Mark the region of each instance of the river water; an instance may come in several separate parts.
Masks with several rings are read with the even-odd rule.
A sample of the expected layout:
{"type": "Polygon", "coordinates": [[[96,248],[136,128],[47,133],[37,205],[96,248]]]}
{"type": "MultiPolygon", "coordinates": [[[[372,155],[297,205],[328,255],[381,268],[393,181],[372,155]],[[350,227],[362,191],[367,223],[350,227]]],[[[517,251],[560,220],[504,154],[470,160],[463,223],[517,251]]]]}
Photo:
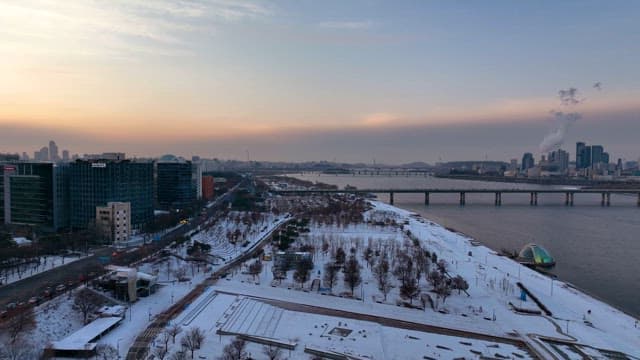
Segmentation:
{"type": "MultiPolygon", "coordinates": [[[[430,194],[430,206],[424,206],[424,194],[397,194],[393,197],[395,206],[416,212],[446,227],[452,228],[478,240],[494,250],[506,249],[519,251],[525,244],[532,242],[542,245],[552,254],[558,264],[551,271],[561,279],[571,283],[588,293],[636,317],[640,317],[640,208],[636,207],[637,197],[624,195],[611,195],[611,207],[600,207],[600,194],[575,194],[573,207],[564,206],[564,194],[539,194],[538,206],[529,206],[529,194],[502,194],[502,206],[495,207],[493,194],[466,194],[466,206],[458,206],[459,194],[430,194]]],[[[486,182],[446,179],[418,176],[363,176],[306,173],[291,175],[301,179],[338,185],[341,189],[348,184],[360,188],[470,188],[495,189],[516,188],[537,189],[550,188],[539,185],[486,182]]],[[[379,200],[388,201],[388,194],[378,194],[379,200]]]]}

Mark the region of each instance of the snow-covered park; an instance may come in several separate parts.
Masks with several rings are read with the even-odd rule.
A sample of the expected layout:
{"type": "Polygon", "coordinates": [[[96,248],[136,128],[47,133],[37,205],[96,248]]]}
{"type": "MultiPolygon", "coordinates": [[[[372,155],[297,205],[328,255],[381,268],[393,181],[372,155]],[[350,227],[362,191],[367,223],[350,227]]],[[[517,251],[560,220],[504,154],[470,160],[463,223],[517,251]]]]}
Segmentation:
{"type": "MultiPolygon", "coordinates": [[[[408,335],[397,329],[380,330],[380,324],[367,325],[343,318],[320,319],[314,314],[278,310],[276,305],[255,305],[262,299],[334,309],[383,318],[402,320],[465,332],[496,337],[496,343],[503,348],[508,345],[498,339],[515,340],[527,344],[531,353],[541,357],[571,358],[590,354],[596,358],[621,352],[634,357],[640,356],[640,332],[635,319],[583,293],[562,281],[554,280],[480,245],[463,235],[455,233],[416,215],[379,202],[372,202],[372,208],[366,212],[362,224],[323,224],[311,222],[308,233],[300,235],[292,247],[312,249],[313,266],[304,282],[290,269],[284,278],[275,279],[273,271],[274,261],[263,261],[260,274],[252,274],[250,270],[253,260],[244,264],[209,290],[240,296],[230,304],[220,305],[215,299],[227,297],[215,296],[202,312],[206,313],[210,307],[251,307],[252,314],[233,315],[236,310],[214,310],[237,320],[230,322],[221,321],[201,327],[206,334],[229,333],[216,340],[207,336],[205,358],[216,358],[234,338],[233,333],[300,342],[294,353],[308,346],[322,350],[357,353],[364,358],[451,358],[477,355],[458,339],[431,340],[442,335],[434,333],[408,335]],[[365,339],[347,349],[326,340],[311,341],[324,330],[309,326],[342,321],[359,325],[359,331],[373,325],[377,330],[371,336],[388,337],[401,346],[385,346],[385,341],[379,340],[375,344],[384,348],[384,353],[377,350],[366,353],[363,349],[372,349],[365,339]],[[400,255],[416,246],[416,238],[420,246],[439,259],[424,270],[413,299],[401,293],[402,282],[393,269],[406,260],[400,255]],[[336,248],[345,249],[347,259],[352,253],[358,262],[361,280],[352,293],[343,271],[338,272],[333,288],[329,290],[325,280],[325,264],[335,261],[336,248]],[[437,292],[426,274],[444,266],[450,279],[459,276],[466,281],[466,290],[451,289],[443,293],[437,292]],[[385,299],[375,269],[383,257],[389,261],[389,289],[385,299]],[[522,300],[518,282],[528,289],[552,315],[547,315],[529,296],[522,300]],[[251,324],[238,320],[244,317],[251,319],[263,319],[251,324]],[[419,301],[427,294],[432,303],[419,301]],[[320,288],[314,288],[313,283],[323,283],[320,288]],[[367,255],[367,248],[373,249],[373,255],[367,255]],[[290,320],[281,327],[283,317],[290,320]],[[424,340],[414,342],[412,336],[424,340]],[[526,312],[541,313],[536,316],[526,312]]],[[[254,358],[269,358],[260,351],[263,346],[250,341],[246,348],[254,358]]],[[[506,357],[534,356],[507,351],[506,357]]],[[[185,331],[198,324],[192,320],[189,325],[181,324],[185,331]]]]}

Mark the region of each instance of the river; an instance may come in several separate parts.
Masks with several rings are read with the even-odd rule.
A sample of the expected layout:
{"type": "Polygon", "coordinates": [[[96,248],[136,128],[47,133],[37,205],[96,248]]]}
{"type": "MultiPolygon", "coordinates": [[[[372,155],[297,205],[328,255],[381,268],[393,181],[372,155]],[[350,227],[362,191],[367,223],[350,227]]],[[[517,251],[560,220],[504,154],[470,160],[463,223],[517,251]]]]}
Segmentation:
{"type": "MultiPolygon", "coordinates": [[[[529,206],[529,194],[502,194],[502,206],[495,207],[493,194],[466,194],[466,206],[458,206],[458,194],[431,194],[429,207],[424,205],[424,194],[399,194],[395,193],[394,205],[415,212],[446,227],[455,229],[477,240],[497,251],[501,249],[518,250],[527,243],[534,242],[547,248],[558,264],[552,270],[561,280],[569,282],[586,292],[636,317],[640,317],[640,209],[636,205],[637,197],[624,195],[611,195],[611,207],[600,207],[600,194],[575,194],[573,207],[564,206],[564,194],[539,194],[538,206],[529,206]]],[[[306,173],[292,175],[300,179],[337,185],[342,188],[347,184],[361,188],[484,188],[495,189],[515,188],[536,189],[549,188],[542,185],[502,183],[446,179],[418,176],[361,176],[306,173]]],[[[379,194],[379,200],[388,201],[388,194],[379,194]]]]}

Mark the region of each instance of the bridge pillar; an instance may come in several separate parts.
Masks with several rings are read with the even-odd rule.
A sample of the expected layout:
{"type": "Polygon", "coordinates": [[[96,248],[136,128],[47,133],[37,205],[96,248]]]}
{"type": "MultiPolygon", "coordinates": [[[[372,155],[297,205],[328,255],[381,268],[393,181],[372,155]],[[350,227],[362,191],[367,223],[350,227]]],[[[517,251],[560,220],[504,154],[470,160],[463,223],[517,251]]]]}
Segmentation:
{"type": "Polygon", "coordinates": [[[637,206],[640,207],[640,193],[638,193],[637,206]]]}
{"type": "Polygon", "coordinates": [[[465,195],[466,196],[465,192],[460,192],[460,205],[463,206],[465,205],[466,201],[465,195]]]}
{"type": "Polygon", "coordinates": [[[606,196],[606,205],[607,207],[611,205],[610,204],[611,193],[607,193],[606,196]]]}
{"type": "Polygon", "coordinates": [[[391,192],[389,194],[389,201],[390,205],[394,205],[394,194],[395,193],[391,192]]]}
{"type": "Polygon", "coordinates": [[[569,194],[569,205],[572,206],[574,205],[574,194],[573,192],[569,194]]]}
{"type": "Polygon", "coordinates": [[[570,194],[571,193],[567,192],[565,194],[565,206],[568,206],[569,204],[569,198],[570,194]]]}
{"type": "Polygon", "coordinates": [[[602,193],[601,196],[601,206],[605,206],[605,200],[606,196],[605,193],[602,193]]]}
{"type": "Polygon", "coordinates": [[[500,192],[496,192],[495,195],[495,202],[494,200],[495,206],[501,206],[501,197],[502,193],[500,192]]]}
{"type": "Polygon", "coordinates": [[[430,202],[430,194],[429,192],[425,192],[424,195],[425,195],[425,199],[424,201],[426,206],[428,206],[430,202]]]}

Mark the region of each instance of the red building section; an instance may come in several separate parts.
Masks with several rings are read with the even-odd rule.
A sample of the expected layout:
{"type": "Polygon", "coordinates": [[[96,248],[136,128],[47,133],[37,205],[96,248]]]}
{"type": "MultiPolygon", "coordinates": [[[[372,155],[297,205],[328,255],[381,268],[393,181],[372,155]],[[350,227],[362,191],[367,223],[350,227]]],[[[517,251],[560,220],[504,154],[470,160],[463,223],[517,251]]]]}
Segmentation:
{"type": "Polygon", "coordinates": [[[202,179],[202,195],[204,199],[209,200],[213,199],[214,193],[214,178],[211,176],[203,176],[202,179]]]}

